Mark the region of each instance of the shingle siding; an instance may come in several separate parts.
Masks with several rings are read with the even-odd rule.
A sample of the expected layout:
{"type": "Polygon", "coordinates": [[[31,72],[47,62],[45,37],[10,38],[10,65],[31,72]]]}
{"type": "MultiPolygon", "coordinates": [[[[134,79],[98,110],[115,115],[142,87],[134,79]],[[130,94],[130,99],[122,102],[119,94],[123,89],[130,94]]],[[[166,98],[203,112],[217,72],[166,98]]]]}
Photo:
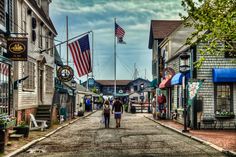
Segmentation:
{"type": "MultiPolygon", "coordinates": [[[[224,54],[216,56],[208,55],[206,55],[204,56],[206,60],[204,62],[201,67],[197,70],[197,79],[204,79],[204,82],[200,90],[198,95],[202,95],[203,97],[203,113],[206,114],[210,114],[214,115],[215,113],[214,91],[214,85],[212,75],[212,69],[215,68],[236,68],[236,64],[232,62],[236,58],[224,58],[224,54]]],[[[234,83],[233,86],[233,104],[234,114],[236,114],[236,83],[234,83]]],[[[197,60],[201,58],[203,56],[199,53],[198,53],[201,48],[202,48],[203,44],[202,43],[197,46],[197,55],[196,53],[197,60]]],[[[231,119],[228,121],[235,121],[235,119],[231,119]]]]}

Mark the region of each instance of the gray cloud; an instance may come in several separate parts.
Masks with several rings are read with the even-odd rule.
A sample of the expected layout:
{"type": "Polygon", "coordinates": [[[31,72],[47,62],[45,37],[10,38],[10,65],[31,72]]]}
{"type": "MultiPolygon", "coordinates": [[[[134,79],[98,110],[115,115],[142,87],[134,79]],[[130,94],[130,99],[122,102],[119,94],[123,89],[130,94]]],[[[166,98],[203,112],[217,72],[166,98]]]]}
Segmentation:
{"type": "MultiPolygon", "coordinates": [[[[113,65],[111,60],[106,62],[113,57],[114,29],[114,17],[117,17],[117,22],[126,32],[124,40],[128,43],[125,45],[119,45],[117,50],[120,55],[120,61],[127,62],[126,64],[142,63],[142,67],[147,68],[148,78],[151,79],[151,52],[147,49],[150,26],[150,21],[153,19],[179,19],[179,12],[183,12],[181,5],[181,0],[53,0],[49,10],[53,21],[58,32],[58,39],[65,40],[65,16],[69,15],[70,36],[74,36],[92,29],[95,33],[94,42],[95,40],[94,48],[96,53],[94,57],[96,58],[94,65],[96,65],[94,74],[104,79],[104,75],[110,78],[113,76],[113,72],[111,73],[113,65]],[[105,66],[107,69],[106,71],[98,70],[105,66]]],[[[123,71],[123,73],[119,71],[117,75],[122,79],[131,79],[130,76],[123,66],[119,66],[123,71]]]]}

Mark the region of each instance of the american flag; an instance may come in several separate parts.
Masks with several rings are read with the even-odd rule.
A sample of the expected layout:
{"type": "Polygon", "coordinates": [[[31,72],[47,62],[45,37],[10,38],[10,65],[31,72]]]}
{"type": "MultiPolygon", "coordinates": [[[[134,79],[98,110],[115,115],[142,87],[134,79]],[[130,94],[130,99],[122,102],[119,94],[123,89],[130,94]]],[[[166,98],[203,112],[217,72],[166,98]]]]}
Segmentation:
{"type": "Polygon", "coordinates": [[[121,28],[115,21],[115,35],[118,39],[118,43],[122,43],[125,44],[125,41],[124,43],[123,38],[125,34],[125,32],[123,28],[121,28]]]}
{"type": "Polygon", "coordinates": [[[9,65],[8,64],[0,63],[0,74],[2,74],[8,76],[9,65]]]}
{"type": "Polygon", "coordinates": [[[90,52],[89,39],[88,34],[81,38],[69,44],[68,45],[72,55],[73,60],[79,76],[82,76],[87,74],[91,72],[92,72],[91,63],[91,57],[90,52]]]}

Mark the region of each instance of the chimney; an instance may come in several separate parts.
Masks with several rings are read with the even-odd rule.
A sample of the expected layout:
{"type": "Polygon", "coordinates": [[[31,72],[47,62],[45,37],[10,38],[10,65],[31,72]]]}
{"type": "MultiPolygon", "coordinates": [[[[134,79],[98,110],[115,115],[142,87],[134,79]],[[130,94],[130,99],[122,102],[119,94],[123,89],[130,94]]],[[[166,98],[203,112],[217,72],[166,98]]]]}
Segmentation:
{"type": "Polygon", "coordinates": [[[53,1],[49,0],[41,0],[41,6],[47,16],[48,19],[49,17],[49,4],[53,1]]]}

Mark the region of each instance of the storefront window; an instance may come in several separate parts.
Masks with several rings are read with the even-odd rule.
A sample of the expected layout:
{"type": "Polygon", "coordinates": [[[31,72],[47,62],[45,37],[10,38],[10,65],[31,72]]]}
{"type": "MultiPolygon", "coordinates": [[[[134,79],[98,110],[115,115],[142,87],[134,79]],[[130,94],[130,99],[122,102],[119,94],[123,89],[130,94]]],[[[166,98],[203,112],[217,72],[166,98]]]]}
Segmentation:
{"type": "Polygon", "coordinates": [[[8,113],[9,103],[10,99],[9,101],[9,65],[7,64],[3,64],[5,63],[0,62],[0,114],[7,113],[8,113]]]}
{"type": "Polygon", "coordinates": [[[24,90],[34,90],[35,88],[35,64],[33,62],[27,61],[28,62],[24,62],[23,65],[23,73],[24,77],[26,76],[30,76],[25,80],[23,82],[23,86],[24,90]]]}
{"type": "Polygon", "coordinates": [[[215,87],[215,111],[217,114],[220,113],[224,112],[225,113],[233,112],[233,100],[232,102],[233,96],[233,88],[232,84],[216,84],[215,87]]]}

